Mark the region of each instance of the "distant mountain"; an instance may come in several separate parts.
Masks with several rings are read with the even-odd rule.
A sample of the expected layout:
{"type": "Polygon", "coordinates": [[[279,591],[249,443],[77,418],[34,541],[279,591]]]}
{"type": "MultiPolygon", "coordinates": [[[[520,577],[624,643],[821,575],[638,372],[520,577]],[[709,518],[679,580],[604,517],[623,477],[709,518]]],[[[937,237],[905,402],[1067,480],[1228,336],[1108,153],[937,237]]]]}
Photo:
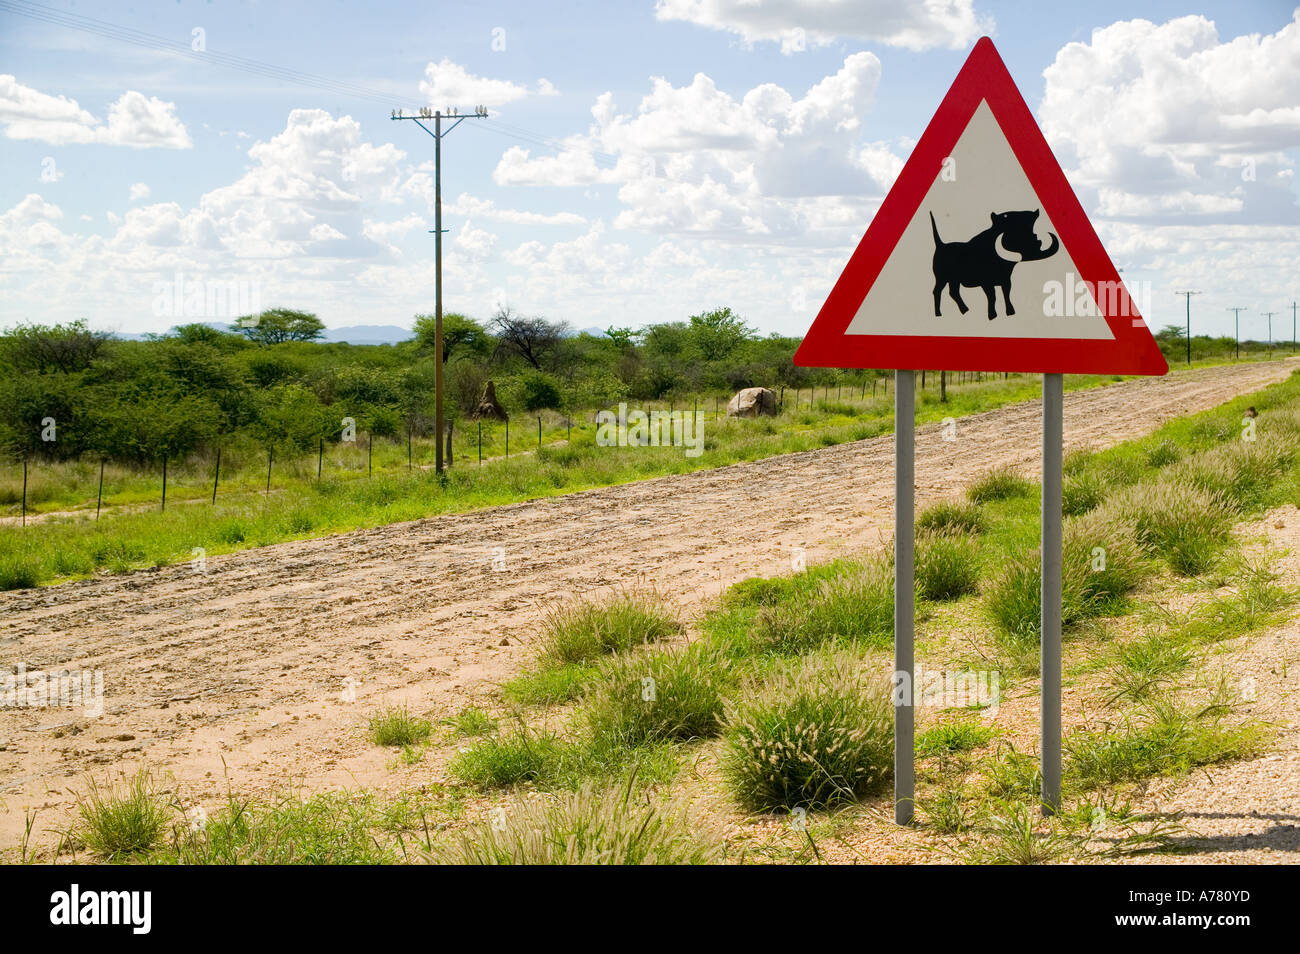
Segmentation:
{"type": "Polygon", "coordinates": [[[322,340],[329,342],[344,342],[357,345],[394,344],[414,338],[413,330],[391,325],[360,325],[335,328],[327,328],[322,340]]]}

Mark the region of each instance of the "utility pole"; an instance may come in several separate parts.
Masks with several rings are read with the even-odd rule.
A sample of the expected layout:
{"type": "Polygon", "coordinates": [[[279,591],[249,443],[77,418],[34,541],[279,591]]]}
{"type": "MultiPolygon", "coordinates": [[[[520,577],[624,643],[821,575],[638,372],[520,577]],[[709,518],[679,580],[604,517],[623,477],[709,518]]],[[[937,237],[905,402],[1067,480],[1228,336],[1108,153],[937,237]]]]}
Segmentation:
{"type": "Polygon", "coordinates": [[[442,247],[441,178],[441,139],[464,120],[471,118],[487,118],[487,107],[477,106],[472,114],[461,115],[456,107],[451,107],[446,112],[421,107],[417,115],[405,116],[401,110],[392,111],[391,120],[412,120],[435,139],[435,299],[435,468],[438,475],[443,475],[444,410],[443,405],[443,326],[442,247]],[[421,121],[431,119],[434,125],[432,130],[421,121]],[[444,119],[453,120],[445,130],[442,124],[444,119]]]}
{"type": "Polygon", "coordinates": [[[1263,312],[1260,313],[1268,318],[1268,341],[1269,355],[1271,358],[1272,346],[1272,329],[1271,320],[1274,315],[1279,313],[1273,311],[1263,312]]]}
{"type": "Polygon", "coordinates": [[[1189,368],[1191,364],[1191,343],[1190,320],[1190,297],[1195,294],[1200,294],[1199,291],[1186,290],[1184,291],[1176,291],[1175,294],[1184,295],[1186,299],[1186,328],[1187,332],[1186,347],[1186,361],[1189,368]]]}
{"type": "Polygon", "coordinates": [[[1234,313],[1234,335],[1236,342],[1235,358],[1239,360],[1240,354],[1239,329],[1239,312],[1246,309],[1242,307],[1231,307],[1226,309],[1234,313]]]}

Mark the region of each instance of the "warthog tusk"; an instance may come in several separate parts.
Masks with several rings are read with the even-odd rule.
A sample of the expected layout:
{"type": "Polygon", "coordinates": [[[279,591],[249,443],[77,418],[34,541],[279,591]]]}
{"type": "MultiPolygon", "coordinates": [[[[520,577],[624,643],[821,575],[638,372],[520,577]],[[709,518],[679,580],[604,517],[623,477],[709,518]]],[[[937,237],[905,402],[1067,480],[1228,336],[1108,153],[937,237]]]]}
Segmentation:
{"type": "Polygon", "coordinates": [[[1002,242],[1004,237],[1000,232],[995,239],[995,251],[997,255],[1005,261],[1014,262],[1020,262],[1024,257],[1020,254],[1006,250],[1002,242]]]}

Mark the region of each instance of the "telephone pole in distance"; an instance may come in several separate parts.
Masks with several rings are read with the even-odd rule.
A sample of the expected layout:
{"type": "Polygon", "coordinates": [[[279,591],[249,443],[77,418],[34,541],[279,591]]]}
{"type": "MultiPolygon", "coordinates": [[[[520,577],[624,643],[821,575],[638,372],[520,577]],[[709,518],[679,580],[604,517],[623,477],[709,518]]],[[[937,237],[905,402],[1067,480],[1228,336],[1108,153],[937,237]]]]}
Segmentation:
{"type": "Polygon", "coordinates": [[[1199,291],[1184,290],[1186,291],[1176,291],[1175,294],[1183,295],[1186,299],[1186,328],[1187,332],[1186,343],[1186,361],[1189,368],[1191,364],[1191,344],[1190,321],[1190,297],[1195,294],[1200,294],[1199,291]]]}
{"type": "Polygon", "coordinates": [[[442,270],[441,159],[441,139],[465,119],[482,119],[488,116],[486,106],[476,106],[473,113],[461,114],[455,106],[445,111],[421,107],[416,115],[404,115],[402,110],[393,110],[390,120],[412,120],[435,139],[435,391],[435,468],[438,475],[443,475],[443,444],[445,432],[443,400],[443,303],[442,270]],[[443,129],[443,120],[451,120],[450,125],[443,129]],[[433,120],[433,129],[424,124],[428,120],[433,120]]]}
{"type": "Polygon", "coordinates": [[[1232,307],[1225,309],[1234,312],[1234,336],[1236,340],[1236,345],[1235,356],[1239,361],[1240,353],[1239,330],[1239,312],[1246,309],[1242,307],[1232,307]]]}

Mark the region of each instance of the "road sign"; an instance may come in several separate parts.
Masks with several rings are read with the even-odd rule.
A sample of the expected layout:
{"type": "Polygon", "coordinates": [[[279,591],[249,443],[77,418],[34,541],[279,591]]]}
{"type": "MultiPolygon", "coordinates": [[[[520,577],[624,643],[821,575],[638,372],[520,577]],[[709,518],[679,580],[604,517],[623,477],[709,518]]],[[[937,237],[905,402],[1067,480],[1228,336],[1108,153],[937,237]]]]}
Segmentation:
{"type": "Polygon", "coordinates": [[[1168,366],[992,43],[986,36],[978,41],[795,354],[797,366],[895,369],[895,820],[902,825],[912,820],[914,803],[914,395],[915,369],[1043,372],[1040,701],[1041,800],[1045,814],[1059,809],[1061,768],[1061,698],[1063,373],[1165,374],[1168,366]]]}
{"type": "Polygon", "coordinates": [[[1168,366],[990,39],[982,38],[976,45],[839,278],[794,358],[797,365],[825,367],[1087,373],[1164,374],[1168,366]]]}

